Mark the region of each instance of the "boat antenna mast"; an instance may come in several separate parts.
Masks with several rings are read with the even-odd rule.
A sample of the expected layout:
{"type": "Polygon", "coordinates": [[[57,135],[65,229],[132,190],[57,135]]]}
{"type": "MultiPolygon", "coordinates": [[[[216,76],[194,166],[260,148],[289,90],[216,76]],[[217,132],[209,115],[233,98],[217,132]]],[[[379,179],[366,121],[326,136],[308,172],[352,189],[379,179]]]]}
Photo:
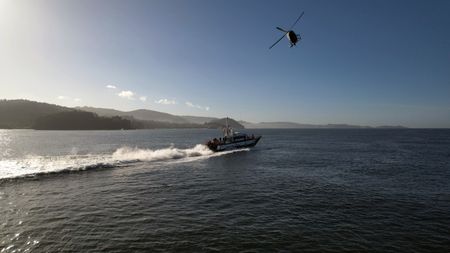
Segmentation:
{"type": "Polygon", "coordinates": [[[224,136],[226,137],[230,137],[231,133],[232,135],[231,131],[231,127],[230,129],[228,122],[228,117],[226,117],[226,122],[225,122],[226,124],[224,130],[224,136]]]}

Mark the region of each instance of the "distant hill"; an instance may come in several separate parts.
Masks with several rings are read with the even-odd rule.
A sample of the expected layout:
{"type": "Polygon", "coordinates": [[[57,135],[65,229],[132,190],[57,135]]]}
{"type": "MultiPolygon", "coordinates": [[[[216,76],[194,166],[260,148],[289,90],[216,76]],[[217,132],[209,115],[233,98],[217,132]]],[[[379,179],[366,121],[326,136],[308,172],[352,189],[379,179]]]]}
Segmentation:
{"type": "Polygon", "coordinates": [[[95,113],[100,116],[105,116],[109,117],[114,116],[128,117],[133,117],[134,119],[148,121],[154,121],[174,123],[181,124],[192,123],[182,117],[166,113],[155,111],[145,109],[141,109],[127,112],[111,109],[102,108],[88,107],[76,107],[76,109],[95,113]]]}
{"type": "Polygon", "coordinates": [[[198,124],[203,124],[212,121],[216,120],[219,118],[209,117],[191,116],[179,116],[191,123],[198,124]]]}
{"type": "MultiPolygon", "coordinates": [[[[226,118],[221,118],[223,119],[219,119],[208,122],[203,125],[208,128],[213,128],[215,129],[220,128],[220,129],[226,126],[226,118]]],[[[244,126],[235,120],[230,118],[228,118],[228,125],[233,128],[236,129],[243,129],[246,127],[244,126]]]]}
{"type": "MultiPolygon", "coordinates": [[[[136,110],[129,112],[125,112],[113,109],[86,107],[71,108],[50,104],[25,100],[0,100],[0,128],[12,129],[19,128],[26,129],[28,128],[52,130],[91,130],[134,129],[175,128],[221,128],[225,121],[224,118],[221,123],[217,118],[207,117],[185,116],[179,116],[148,110],[136,110]],[[211,118],[214,121],[210,122],[211,118]]],[[[230,118],[229,121],[230,125],[236,129],[244,127],[230,118]]]]}
{"type": "Polygon", "coordinates": [[[388,129],[407,129],[407,127],[399,125],[395,126],[392,126],[386,125],[384,126],[378,126],[375,128],[388,129]]]}
{"type": "MultiPolygon", "coordinates": [[[[313,128],[323,128],[344,129],[367,128],[375,128],[368,126],[353,125],[347,124],[327,124],[323,125],[317,124],[304,124],[292,122],[266,122],[254,123],[243,121],[238,121],[247,128],[261,128],[284,129],[290,129],[313,128]]],[[[407,127],[401,126],[378,126],[377,128],[405,128],[407,127]]]]}
{"type": "Polygon", "coordinates": [[[345,129],[354,128],[373,128],[369,126],[352,125],[348,124],[326,124],[328,125],[323,125],[324,128],[341,128],[345,129]]]}
{"type": "Polygon", "coordinates": [[[189,128],[205,128],[205,126],[199,124],[189,123],[176,123],[157,121],[136,120],[132,118],[131,117],[132,127],[132,128],[137,129],[155,129],[168,128],[172,129],[189,128]]]}
{"type": "Polygon", "coordinates": [[[316,128],[320,127],[319,125],[309,124],[302,124],[291,122],[267,122],[253,123],[244,121],[240,121],[238,122],[245,126],[245,128],[271,128],[275,129],[292,128],[316,128]]]}
{"type": "Polygon", "coordinates": [[[37,119],[33,125],[33,129],[42,130],[111,130],[128,129],[132,129],[132,125],[130,120],[124,119],[117,116],[111,117],[102,117],[90,112],[76,110],[72,111],[64,111],[56,113],[43,116],[37,119]]]}
{"type": "Polygon", "coordinates": [[[37,102],[26,100],[19,99],[21,100],[0,100],[0,128],[6,129],[21,128],[19,129],[31,128],[36,120],[41,117],[48,115],[65,111],[73,111],[73,109],[52,104],[37,102]]]}
{"type": "MultiPolygon", "coordinates": [[[[212,117],[186,116],[179,116],[161,112],[143,109],[126,112],[117,110],[104,108],[84,107],[69,108],[57,105],[26,100],[0,100],[0,129],[18,129],[22,128],[55,129],[61,128],[66,129],[141,129],[166,128],[222,128],[225,124],[225,118],[220,119],[212,117]],[[87,121],[85,125],[75,121],[69,121],[70,115],[81,121],[87,121]],[[79,111],[93,113],[89,114],[76,113],[58,114],[64,112],[79,112],[79,111]],[[69,122],[73,123],[73,128],[64,124],[69,122]],[[50,115],[55,115],[51,117],[45,117],[50,115]],[[66,122],[59,122],[57,121],[68,121],[66,122]]],[[[229,119],[229,125],[235,129],[250,128],[276,128],[280,129],[287,128],[373,128],[375,127],[344,124],[328,124],[324,125],[314,124],[304,124],[292,122],[266,122],[254,123],[229,119]]],[[[402,126],[378,126],[377,128],[383,129],[406,128],[402,126]]]]}

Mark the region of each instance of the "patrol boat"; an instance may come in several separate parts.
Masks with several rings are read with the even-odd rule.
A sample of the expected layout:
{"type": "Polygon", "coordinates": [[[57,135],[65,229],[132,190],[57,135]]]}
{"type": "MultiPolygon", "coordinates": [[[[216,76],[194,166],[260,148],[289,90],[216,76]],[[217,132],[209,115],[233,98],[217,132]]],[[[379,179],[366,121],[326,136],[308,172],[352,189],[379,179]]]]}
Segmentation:
{"type": "Polygon", "coordinates": [[[228,124],[228,118],[226,118],[226,125],[223,129],[223,138],[218,138],[220,139],[215,138],[211,140],[209,140],[206,144],[210,150],[216,152],[236,149],[243,148],[252,147],[256,145],[262,136],[255,136],[252,134],[251,136],[243,133],[235,132],[228,124]]]}

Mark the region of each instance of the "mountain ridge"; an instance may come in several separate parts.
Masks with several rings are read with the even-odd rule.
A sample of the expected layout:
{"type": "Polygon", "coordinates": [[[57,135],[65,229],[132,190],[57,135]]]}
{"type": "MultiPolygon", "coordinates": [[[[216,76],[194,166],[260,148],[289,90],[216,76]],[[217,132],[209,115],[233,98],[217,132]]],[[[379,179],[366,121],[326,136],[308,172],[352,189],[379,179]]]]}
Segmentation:
{"type": "Polygon", "coordinates": [[[84,107],[75,107],[76,109],[84,111],[92,112],[98,114],[99,116],[103,116],[112,117],[110,116],[132,117],[139,120],[145,120],[158,121],[172,123],[177,123],[181,124],[186,123],[192,123],[187,120],[179,116],[157,111],[145,109],[140,109],[129,111],[122,111],[114,109],[83,106],[84,107]]]}
{"type": "MultiPolygon", "coordinates": [[[[54,104],[32,101],[23,99],[9,100],[0,100],[0,129],[25,129],[48,130],[104,130],[127,129],[146,129],[169,128],[175,129],[180,128],[222,128],[221,122],[226,120],[210,117],[186,116],[188,120],[180,116],[144,109],[140,109],[127,112],[108,108],[82,107],[66,107],[54,104]],[[201,122],[191,123],[189,120],[201,122]]],[[[242,128],[244,127],[232,119],[228,119],[235,128],[242,128]]]]}
{"type": "MultiPolygon", "coordinates": [[[[91,107],[87,106],[79,107],[66,107],[54,104],[33,101],[22,99],[11,100],[3,99],[0,102],[0,129],[31,128],[37,119],[52,114],[68,111],[82,111],[91,112],[103,117],[113,117],[117,116],[132,121],[133,129],[170,128],[220,128],[224,123],[225,118],[194,116],[182,115],[184,116],[177,115],[145,109],[141,109],[129,111],[122,111],[114,109],[91,107]]],[[[389,129],[395,129],[408,128],[403,126],[397,126],[383,125],[374,127],[346,124],[304,124],[300,123],[283,121],[277,122],[264,122],[254,123],[246,121],[235,121],[230,118],[229,122],[231,126],[237,129],[242,128],[255,128],[259,129],[268,128],[288,129],[301,128],[366,128],[389,129]]]]}

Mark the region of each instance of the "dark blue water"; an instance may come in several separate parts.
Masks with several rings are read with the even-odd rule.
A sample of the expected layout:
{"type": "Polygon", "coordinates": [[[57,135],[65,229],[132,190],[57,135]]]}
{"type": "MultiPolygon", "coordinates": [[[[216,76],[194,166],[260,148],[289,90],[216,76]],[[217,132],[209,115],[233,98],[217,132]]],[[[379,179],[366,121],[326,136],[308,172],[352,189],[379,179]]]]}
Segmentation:
{"type": "Polygon", "coordinates": [[[254,134],[262,134],[264,139],[254,148],[214,155],[199,144],[218,134],[215,130],[191,130],[105,131],[0,131],[0,252],[166,252],[170,251],[195,252],[298,252],[309,251],[332,252],[352,251],[385,252],[450,252],[450,130],[376,130],[372,129],[342,130],[317,129],[291,130],[255,130],[254,134]]]}

